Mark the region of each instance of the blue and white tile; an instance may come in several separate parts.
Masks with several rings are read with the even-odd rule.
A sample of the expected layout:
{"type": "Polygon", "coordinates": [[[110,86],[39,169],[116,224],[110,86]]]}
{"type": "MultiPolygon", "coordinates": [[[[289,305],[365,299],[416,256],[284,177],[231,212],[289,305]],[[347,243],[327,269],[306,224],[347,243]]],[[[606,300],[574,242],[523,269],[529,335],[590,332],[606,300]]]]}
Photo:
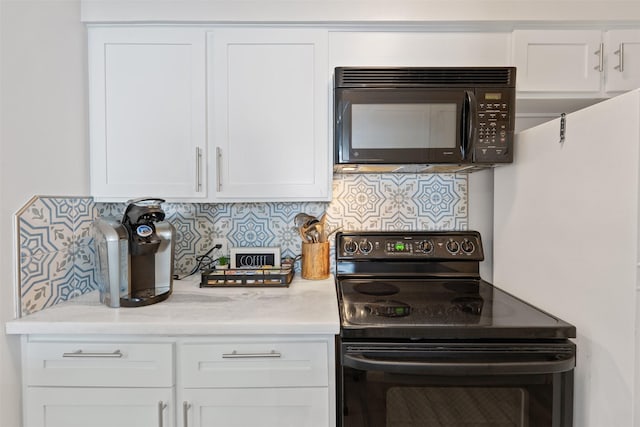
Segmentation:
{"type": "Polygon", "coordinates": [[[65,280],[66,277],[73,272],[73,263],[68,255],[63,250],[58,252],[42,253],[34,257],[23,258],[21,261],[21,314],[28,314],[48,307],[56,303],[56,298],[55,296],[58,292],[56,288],[60,284],[60,280],[65,280]]]}
{"type": "MultiPolygon", "coordinates": [[[[467,199],[467,176],[463,174],[441,174],[427,175],[405,174],[373,174],[369,175],[335,175],[333,183],[333,200],[329,203],[320,202],[209,204],[163,203],[167,218],[177,229],[175,261],[174,268],[178,274],[189,273],[196,264],[196,257],[205,254],[217,241],[226,241],[228,246],[279,246],[283,256],[294,257],[300,253],[301,241],[294,226],[294,217],[299,211],[318,216],[327,211],[327,230],[423,230],[466,229],[468,224],[467,199]]],[[[95,284],[95,256],[89,231],[92,220],[99,216],[122,217],[126,203],[93,203],[91,198],[35,197],[17,215],[20,247],[20,282],[23,313],[32,312],[94,288],[95,284]]]]}
{"type": "Polygon", "coordinates": [[[50,252],[64,249],[72,242],[74,233],[73,214],[73,204],[70,199],[36,197],[18,213],[19,240],[21,248],[27,248],[27,254],[32,256],[40,252],[50,252]]]}
{"type": "Polygon", "coordinates": [[[456,228],[456,224],[460,224],[461,215],[466,221],[466,206],[467,194],[466,175],[433,175],[425,175],[418,183],[416,191],[413,197],[417,204],[417,214],[416,216],[419,220],[419,227],[426,230],[456,228]]]}

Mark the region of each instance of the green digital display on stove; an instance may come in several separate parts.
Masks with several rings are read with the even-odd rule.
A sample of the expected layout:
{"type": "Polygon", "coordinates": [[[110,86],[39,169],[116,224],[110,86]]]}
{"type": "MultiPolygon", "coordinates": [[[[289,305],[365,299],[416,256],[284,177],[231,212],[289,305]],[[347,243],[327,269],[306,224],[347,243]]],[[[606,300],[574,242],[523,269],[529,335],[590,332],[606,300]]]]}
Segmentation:
{"type": "Polygon", "coordinates": [[[395,248],[393,248],[397,251],[404,251],[405,249],[405,244],[402,242],[398,242],[396,243],[395,244],[395,248]]]}

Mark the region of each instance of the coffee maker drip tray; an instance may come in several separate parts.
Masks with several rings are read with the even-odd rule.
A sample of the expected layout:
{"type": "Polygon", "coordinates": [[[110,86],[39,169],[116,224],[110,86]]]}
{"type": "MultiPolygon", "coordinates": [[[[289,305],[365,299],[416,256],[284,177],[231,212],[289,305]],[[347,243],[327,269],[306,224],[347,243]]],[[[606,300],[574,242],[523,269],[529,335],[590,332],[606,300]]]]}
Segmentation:
{"type": "Polygon", "coordinates": [[[120,307],[138,307],[152,304],[166,300],[171,295],[171,286],[168,285],[164,287],[157,287],[138,290],[131,294],[120,297],[120,307]]]}

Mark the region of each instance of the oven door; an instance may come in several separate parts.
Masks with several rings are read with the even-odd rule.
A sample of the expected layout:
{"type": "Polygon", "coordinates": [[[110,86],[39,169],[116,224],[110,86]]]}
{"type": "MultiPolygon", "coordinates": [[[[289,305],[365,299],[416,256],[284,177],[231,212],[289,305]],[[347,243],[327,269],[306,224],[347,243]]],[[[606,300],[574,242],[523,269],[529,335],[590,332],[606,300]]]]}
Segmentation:
{"type": "Polygon", "coordinates": [[[575,347],[570,341],[556,343],[405,343],[384,344],[376,343],[342,343],[338,382],[338,425],[344,427],[512,427],[572,427],[573,409],[573,370],[575,366],[575,347]]]}

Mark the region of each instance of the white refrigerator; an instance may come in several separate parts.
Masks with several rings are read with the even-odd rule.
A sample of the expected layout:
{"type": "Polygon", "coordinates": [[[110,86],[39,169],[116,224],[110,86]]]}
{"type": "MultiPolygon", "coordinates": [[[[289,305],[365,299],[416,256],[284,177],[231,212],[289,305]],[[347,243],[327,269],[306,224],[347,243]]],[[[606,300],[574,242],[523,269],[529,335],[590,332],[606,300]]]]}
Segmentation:
{"type": "Polygon", "coordinates": [[[636,90],[567,115],[565,142],[560,142],[560,118],[519,133],[516,138],[514,164],[494,169],[494,224],[493,283],[576,326],[577,361],[574,395],[574,427],[623,427],[640,426],[640,363],[638,310],[640,245],[640,91],[636,90]]]}

